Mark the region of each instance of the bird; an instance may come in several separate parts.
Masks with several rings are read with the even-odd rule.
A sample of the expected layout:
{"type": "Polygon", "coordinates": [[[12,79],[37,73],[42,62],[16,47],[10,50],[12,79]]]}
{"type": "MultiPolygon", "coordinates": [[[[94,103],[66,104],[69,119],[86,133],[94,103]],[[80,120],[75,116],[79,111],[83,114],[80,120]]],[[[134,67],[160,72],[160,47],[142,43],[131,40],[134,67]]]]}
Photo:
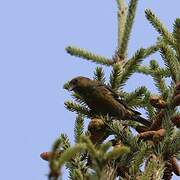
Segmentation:
{"type": "Polygon", "coordinates": [[[92,113],[99,115],[108,115],[115,118],[119,120],[133,120],[142,124],[150,128],[151,122],[140,116],[142,114],[141,113],[132,109],[127,106],[123,100],[119,98],[119,96],[110,86],[103,84],[100,82],[96,80],[92,80],[89,78],[81,76],[80,76],[73,78],[69,83],[69,90],[74,92],[78,94],[82,98],[89,108],[92,113]]]}

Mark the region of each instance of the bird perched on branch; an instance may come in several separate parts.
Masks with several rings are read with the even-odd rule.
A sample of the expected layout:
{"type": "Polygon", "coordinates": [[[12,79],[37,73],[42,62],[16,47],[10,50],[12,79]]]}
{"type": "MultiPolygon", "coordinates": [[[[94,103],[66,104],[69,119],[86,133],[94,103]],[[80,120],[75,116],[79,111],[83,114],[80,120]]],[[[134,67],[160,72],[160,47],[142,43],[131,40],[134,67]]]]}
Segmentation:
{"type": "Polygon", "coordinates": [[[104,85],[99,82],[85,77],[80,76],[75,78],[74,78],[70,81],[69,86],[69,90],[74,91],[74,92],[79,94],[86,103],[92,112],[96,114],[103,115],[107,115],[107,114],[112,117],[114,117],[121,120],[133,120],[138,122],[144,125],[149,127],[152,123],[148,121],[140,116],[141,114],[138,112],[134,110],[129,108],[119,97],[109,86],[104,85]]]}

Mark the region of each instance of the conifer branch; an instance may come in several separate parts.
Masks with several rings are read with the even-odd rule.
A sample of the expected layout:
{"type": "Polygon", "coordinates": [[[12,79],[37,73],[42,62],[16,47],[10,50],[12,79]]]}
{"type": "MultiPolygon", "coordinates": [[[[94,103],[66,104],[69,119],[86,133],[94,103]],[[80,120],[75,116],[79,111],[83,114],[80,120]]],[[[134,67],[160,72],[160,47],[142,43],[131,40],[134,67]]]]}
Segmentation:
{"type": "Polygon", "coordinates": [[[75,141],[76,143],[79,142],[80,137],[83,133],[84,127],[84,120],[82,116],[83,115],[78,114],[76,118],[74,131],[75,141]]]}
{"type": "MultiPolygon", "coordinates": [[[[157,43],[145,49],[140,49],[127,62],[127,50],[138,0],[130,0],[127,14],[125,0],[116,0],[118,7],[118,48],[115,55],[112,59],[97,55],[82,49],[70,46],[65,49],[71,55],[83,58],[102,65],[111,66],[113,68],[110,74],[109,87],[105,85],[105,75],[102,67],[97,67],[94,73],[94,80],[101,82],[107,89],[114,100],[121,96],[124,106],[129,114],[132,107],[140,107],[145,109],[149,119],[152,123],[151,127],[140,126],[138,123],[130,120],[118,120],[108,116],[111,109],[107,112],[107,116],[102,116],[93,114],[94,109],[90,110],[87,104],[80,95],[82,90],[72,82],[72,88],[75,92],[72,95],[76,102],[66,100],[65,105],[68,110],[77,113],[74,130],[75,141],[75,145],[71,147],[68,137],[63,134],[58,138],[54,144],[51,152],[42,153],[41,157],[48,161],[50,169],[49,180],[58,180],[61,176],[61,169],[64,164],[69,171],[69,178],[73,180],[101,180],[106,179],[113,180],[119,177],[119,179],[140,179],[144,180],[155,179],[170,179],[173,171],[176,175],[180,175],[180,169],[177,164],[176,158],[180,157],[180,134],[179,130],[180,118],[177,106],[180,104],[180,23],[180,19],[175,20],[173,33],[170,33],[155,15],[150,10],[146,10],[146,17],[161,36],[157,41],[157,43]],[[134,72],[137,72],[152,76],[156,86],[160,92],[160,96],[152,95],[144,86],[140,87],[129,93],[122,91],[122,87],[134,72]],[[167,68],[161,68],[155,60],[150,61],[150,66],[139,65],[145,57],[146,58],[159,50],[167,68]],[[91,118],[86,136],[84,135],[84,117],[91,118]],[[165,82],[165,77],[171,77],[173,81],[168,88],[165,82]],[[113,135],[113,139],[106,143],[104,141],[109,135],[113,135]],[[131,128],[135,128],[139,134],[135,135],[131,128]],[[140,168],[145,161],[144,171],[140,168]],[[155,158],[149,158],[151,154],[155,158]]],[[[65,89],[70,90],[70,85],[68,81],[64,86],[65,89]]],[[[106,106],[106,102],[102,106],[106,106]]],[[[93,103],[96,103],[93,98],[93,103]]]]}
{"type": "Polygon", "coordinates": [[[121,44],[124,31],[125,27],[126,18],[127,12],[127,8],[125,2],[125,0],[115,0],[117,1],[118,9],[117,18],[118,16],[118,48],[120,48],[121,44]]]}
{"type": "MultiPolygon", "coordinates": [[[[150,67],[141,65],[137,68],[136,72],[137,71],[139,73],[141,73],[147,75],[152,75],[150,74],[154,73],[154,70],[152,73],[152,69],[150,67]]],[[[155,72],[156,73],[160,74],[161,76],[165,78],[170,77],[170,72],[168,68],[161,68],[159,67],[155,72]]]]}
{"type": "Polygon", "coordinates": [[[133,92],[129,93],[128,94],[125,98],[125,102],[130,106],[132,105],[129,105],[133,102],[131,101],[136,101],[143,98],[141,97],[144,96],[146,94],[147,90],[148,89],[144,86],[143,86],[141,87],[140,87],[134,90],[133,92]]]}
{"type": "Polygon", "coordinates": [[[169,154],[172,155],[176,155],[180,154],[180,131],[176,131],[174,134],[174,135],[171,142],[173,145],[170,149],[169,147],[169,154]]]}
{"type": "Polygon", "coordinates": [[[115,165],[114,164],[116,163],[112,163],[108,162],[105,166],[100,173],[100,177],[98,179],[94,178],[91,179],[94,180],[103,180],[107,179],[108,180],[112,180],[116,179],[116,168],[114,168],[115,165]]]}
{"type": "Polygon", "coordinates": [[[142,175],[140,176],[141,180],[150,180],[148,179],[157,180],[161,180],[163,178],[164,172],[164,162],[162,160],[155,158],[156,159],[151,159],[148,161],[144,171],[142,175]]]}
{"type": "Polygon", "coordinates": [[[175,21],[173,30],[173,34],[175,39],[175,47],[177,55],[178,60],[180,63],[180,18],[177,18],[175,21]]]}
{"type": "Polygon", "coordinates": [[[144,107],[146,111],[146,113],[148,117],[148,119],[152,120],[152,119],[156,114],[156,112],[154,108],[149,102],[150,97],[151,95],[149,91],[147,91],[143,100],[144,107]]]}
{"type": "Polygon", "coordinates": [[[102,67],[97,67],[94,73],[94,80],[101,82],[103,85],[105,82],[105,75],[103,70],[102,67]]]}
{"type": "Polygon", "coordinates": [[[129,153],[130,151],[130,149],[129,148],[125,146],[120,146],[122,147],[114,147],[112,151],[108,152],[106,155],[106,159],[108,160],[112,160],[115,159],[113,160],[117,159],[123,155],[129,153]]]}
{"type": "Polygon", "coordinates": [[[67,82],[63,85],[63,87],[64,89],[69,90],[70,86],[69,83],[71,82],[69,81],[67,82]]]}
{"type": "Polygon", "coordinates": [[[128,44],[130,36],[130,35],[132,28],[135,16],[136,9],[138,1],[139,0],[131,0],[129,4],[128,9],[126,20],[125,27],[124,29],[122,38],[119,49],[118,49],[117,53],[119,57],[119,59],[125,59],[127,51],[128,44]]]}
{"type": "Polygon", "coordinates": [[[155,29],[156,29],[166,42],[174,47],[174,39],[172,35],[161,22],[150,9],[146,9],[145,11],[146,17],[155,29]]]}
{"type": "Polygon", "coordinates": [[[110,75],[110,85],[112,89],[117,90],[118,90],[120,83],[120,74],[121,74],[123,70],[121,66],[119,64],[115,64],[114,66],[113,64],[113,69],[110,75]]]}
{"type": "Polygon", "coordinates": [[[67,101],[64,103],[66,108],[70,111],[80,113],[88,117],[90,117],[90,113],[88,108],[85,107],[71,101],[67,101]]]}
{"type": "Polygon", "coordinates": [[[147,66],[141,65],[137,68],[136,72],[141,73],[146,75],[150,75],[151,73],[151,71],[149,67],[147,66]]]}
{"type": "Polygon", "coordinates": [[[180,63],[178,61],[174,52],[171,48],[164,44],[163,44],[161,48],[161,55],[165,63],[165,64],[169,69],[171,73],[172,78],[175,83],[179,81],[180,79],[180,74],[179,76],[180,68],[180,63]]]}
{"type": "Polygon", "coordinates": [[[60,138],[62,142],[61,146],[63,150],[65,150],[69,148],[70,146],[70,142],[68,136],[65,134],[61,134],[60,138]]]}
{"type": "Polygon", "coordinates": [[[133,136],[132,132],[128,129],[130,128],[125,129],[123,124],[121,123],[123,122],[112,120],[109,122],[109,119],[107,119],[104,121],[108,124],[107,125],[112,132],[114,132],[123,144],[127,146],[136,151],[138,148],[139,150],[139,145],[137,141],[137,138],[133,136]]]}
{"type": "Polygon", "coordinates": [[[86,106],[86,104],[82,97],[77,93],[73,93],[72,95],[73,99],[76,99],[74,100],[80,104],[80,105],[85,106],[86,106]]]}
{"type": "Polygon", "coordinates": [[[110,142],[106,142],[108,143],[101,144],[99,148],[101,152],[102,151],[104,153],[105,153],[112,147],[112,143],[110,142]]]}
{"type": "MultiPolygon", "coordinates": [[[[59,168],[57,164],[57,154],[60,152],[62,152],[70,147],[70,146],[67,136],[65,134],[61,134],[59,138],[55,141],[52,148],[52,152],[50,158],[48,158],[49,160],[49,165],[50,171],[49,176],[49,180],[57,180],[60,175],[59,168]],[[63,151],[61,149],[62,147],[63,151]]],[[[62,153],[60,156],[61,158],[62,153]]]]}
{"type": "Polygon", "coordinates": [[[152,76],[154,81],[155,81],[155,85],[160,93],[161,93],[163,99],[166,100],[168,95],[168,89],[166,85],[165,80],[164,80],[162,75],[158,72],[160,72],[160,68],[158,64],[155,60],[151,60],[150,62],[151,72],[152,70],[151,75],[152,76]]]}
{"type": "Polygon", "coordinates": [[[136,177],[136,176],[139,172],[140,171],[140,167],[141,167],[144,161],[144,160],[148,154],[149,149],[150,150],[148,146],[144,143],[139,152],[137,152],[137,153],[133,158],[131,166],[130,171],[131,176],[136,177]]]}
{"type": "Polygon", "coordinates": [[[151,46],[145,49],[144,50],[144,57],[142,58],[146,58],[152,54],[156,52],[160,49],[161,45],[162,44],[158,43],[156,44],[151,46]]]}
{"type": "Polygon", "coordinates": [[[79,143],[74,146],[69,148],[65,151],[63,153],[59,159],[57,161],[57,169],[60,170],[63,165],[70,160],[80,152],[82,152],[86,150],[86,145],[82,143],[79,143]]]}
{"type": "Polygon", "coordinates": [[[114,63],[111,59],[105,58],[105,57],[94,54],[83,49],[70,46],[69,45],[66,49],[67,53],[69,53],[69,54],[74,56],[83,58],[84,59],[89,60],[98,64],[107,65],[105,66],[110,66],[114,63]]]}
{"type": "Polygon", "coordinates": [[[120,77],[119,86],[123,86],[124,84],[129,78],[136,70],[142,61],[144,56],[144,49],[141,49],[137,51],[133,57],[129,60],[128,61],[125,66],[122,73],[121,73],[120,77]]]}
{"type": "Polygon", "coordinates": [[[89,153],[90,153],[90,154],[94,159],[98,158],[98,153],[96,148],[95,147],[95,146],[90,140],[87,136],[81,136],[80,142],[83,143],[85,143],[89,153]]]}

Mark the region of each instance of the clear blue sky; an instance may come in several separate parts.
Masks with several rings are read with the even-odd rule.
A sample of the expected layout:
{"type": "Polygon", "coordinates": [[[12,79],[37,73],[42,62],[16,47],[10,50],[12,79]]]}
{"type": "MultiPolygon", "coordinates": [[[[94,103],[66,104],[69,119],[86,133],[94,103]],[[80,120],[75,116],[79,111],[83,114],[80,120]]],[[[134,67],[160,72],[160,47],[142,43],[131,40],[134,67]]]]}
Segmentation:
{"type": "MultiPolygon", "coordinates": [[[[1,85],[0,92],[0,118],[1,122],[0,129],[0,138],[1,146],[0,150],[1,160],[1,172],[0,179],[8,180],[12,179],[17,180],[44,180],[48,171],[47,163],[40,159],[39,154],[50,149],[53,142],[60,133],[67,133],[72,140],[75,115],[64,108],[64,101],[71,97],[62,87],[65,82],[75,76],[82,75],[92,77],[95,66],[93,64],[71,56],[65,53],[64,48],[68,45],[76,45],[108,57],[111,57],[115,50],[117,44],[116,5],[115,1],[93,0],[35,0],[5,0],[0,2],[0,81],[1,85]]],[[[141,0],[139,4],[134,28],[132,33],[133,37],[130,43],[129,55],[133,54],[137,48],[150,46],[155,40],[157,34],[145,18],[144,11],[147,8],[151,8],[170,30],[172,30],[172,23],[175,18],[180,16],[179,8],[180,4],[179,0],[163,1],[165,0],[150,0],[152,1],[141,0]]],[[[129,91],[137,86],[144,84],[150,87],[152,80],[132,78],[129,83],[130,87],[125,88],[129,91]],[[141,80],[135,84],[135,80],[141,80]]],[[[152,58],[158,57],[160,56],[157,55],[152,58]]]]}

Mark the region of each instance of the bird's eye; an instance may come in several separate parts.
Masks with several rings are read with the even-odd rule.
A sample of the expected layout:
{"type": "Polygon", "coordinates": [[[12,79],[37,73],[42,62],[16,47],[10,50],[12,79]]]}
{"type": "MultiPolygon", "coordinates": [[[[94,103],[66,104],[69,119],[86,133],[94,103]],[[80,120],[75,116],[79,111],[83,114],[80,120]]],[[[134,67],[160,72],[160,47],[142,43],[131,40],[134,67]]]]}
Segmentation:
{"type": "Polygon", "coordinates": [[[76,82],[79,80],[75,79],[72,81],[73,86],[74,85],[78,83],[76,82]]]}

